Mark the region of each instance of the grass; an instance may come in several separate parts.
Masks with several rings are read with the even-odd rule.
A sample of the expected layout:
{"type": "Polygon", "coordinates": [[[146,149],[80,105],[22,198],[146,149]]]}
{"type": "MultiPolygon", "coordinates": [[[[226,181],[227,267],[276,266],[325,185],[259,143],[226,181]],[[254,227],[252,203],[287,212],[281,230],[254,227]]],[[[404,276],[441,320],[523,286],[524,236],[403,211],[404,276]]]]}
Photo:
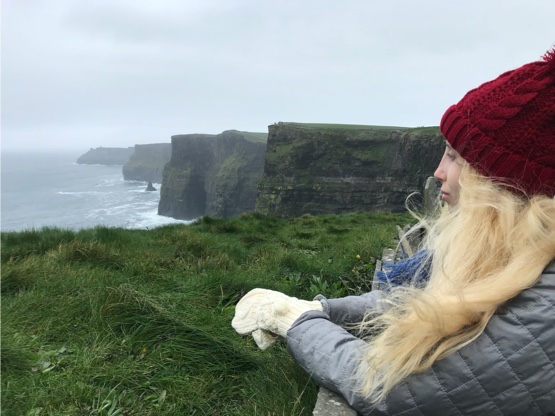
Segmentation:
{"type": "Polygon", "coordinates": [[[291,125],[297,128],[316,129],[330,129],[363,130],[403,130],[408,129],[408,127],[390,126],[366,125],[344,124],[318,123],[296,123],[293,122],[289,123],[282,123],[284,124],[291,125]]]}
{"type": "Polygon", "coordinates": [[[224,220],[206,217],[191,225],[172,225],[149,230],[130,230],[100,227],[78,231],[53,228],[2,233],[2,321],[1,358],[2,415],[265,415],[311,415],[318,389],[289,356],[283,342],[262,353],[249,337],[236,334],[230,325],[236,303],[244,293],[255,287],[265,287],[308,299],[321,292],[331,298],[367,290],[374,258],[380,256],[383,247],[394,245],[395,225],[410,221],[406,215],[382,213],[356,213],[342,216],[304,216],[287,221],[248,213],[239,218],[224,220]]]}
{"type": "Polygon", "coordinates": [[[422,135],[427,134],[438,134],[440,131],[438,126],[425,126],[413,127],[391,126],[367,125],[341,124],[313,123],[297,123],[291,122],[289,123],[280,123],[282,124],[289,125],[299,129],[310,129],[308,130],[316,129],[324,131],[327,130],[336,130],[338,129],[351,131],[361,130],[365,131],[380,130],[394,130],[409,131],[414,134],[422,135]]]}
{"type": "Polygon", "coordinates": [[[240,131],[239,133],[243,135],[244,138],[250,141],[255,142],[267,142],[268,133],[266,132],[254,132],[240,131]]]}

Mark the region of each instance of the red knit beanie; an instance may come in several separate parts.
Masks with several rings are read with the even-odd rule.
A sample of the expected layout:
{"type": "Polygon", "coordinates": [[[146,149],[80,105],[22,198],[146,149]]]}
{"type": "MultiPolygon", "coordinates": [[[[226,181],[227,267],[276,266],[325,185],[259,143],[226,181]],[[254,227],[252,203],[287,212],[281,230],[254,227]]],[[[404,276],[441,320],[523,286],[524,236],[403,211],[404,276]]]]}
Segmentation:
{"type": "Polygon", "coordinates": [[[544,56],[542,61],[533,62],[516,69],[504,73],[497,78],[469,91],[458,104],[451,106],[442,117],[440,128],[446,140],[467,162],[484,175],[507,186],[517,193],[522,192],[529,196],[540,194],[555,197],[555,48],[544,56]]]}

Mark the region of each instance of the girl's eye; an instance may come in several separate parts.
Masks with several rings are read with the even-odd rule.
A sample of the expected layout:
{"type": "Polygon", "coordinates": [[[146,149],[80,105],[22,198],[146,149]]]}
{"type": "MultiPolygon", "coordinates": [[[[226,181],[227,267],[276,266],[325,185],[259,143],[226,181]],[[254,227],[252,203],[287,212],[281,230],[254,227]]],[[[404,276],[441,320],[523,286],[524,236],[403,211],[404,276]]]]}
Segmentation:
{"type": "Polygon", "coordinates": [[[450,160],[454,160],[456,159],[456,155],[455,155],[452,153],[447,152],[446,154],[447,156],[450,160]]]}

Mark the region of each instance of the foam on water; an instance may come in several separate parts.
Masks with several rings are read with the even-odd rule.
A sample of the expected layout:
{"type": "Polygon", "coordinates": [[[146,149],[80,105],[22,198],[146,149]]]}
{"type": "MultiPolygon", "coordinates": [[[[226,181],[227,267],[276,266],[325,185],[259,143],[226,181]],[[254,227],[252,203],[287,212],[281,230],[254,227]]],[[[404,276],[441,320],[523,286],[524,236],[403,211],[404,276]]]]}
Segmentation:
{"type": "Polygon", "coordinates": [[[2,154],[2,209],[1,226],[2,230],[16,231],[47,226],[76,229],[94,227],[99,225],[139,229],[153,228],[171,223],[188,224],[192,222],[159,216],[157,211],[160,194],[160,184],[154,184],[156,191],[145,191],[148,183],[139,181],[124,181],[120,167],[96,165],[80,165],[73,162],[77,157],[71,156],[73,160],[55,154],[49,155],[23,155],[10,159],[8,155],[2,154]]]}
{"type": "Polygon", "coordinates": [[[106,192],[94,191],[78,191],[74,192],[62,191],[58,191],[57,194],[62,195],[82,196],[93,195],[104,195],[105,193],[106,192]]]}
{"type": "Polygon", "coordinates": [[[161,216],[157,214],[157,207],[156,209],[139,213],[135,218],[131,219],[128,224],[125,228],[136,229],[150,229],[170,224],[191,224],[194,220],[190,221],[184,220],[180,220],[168,217],[161,216]]]}

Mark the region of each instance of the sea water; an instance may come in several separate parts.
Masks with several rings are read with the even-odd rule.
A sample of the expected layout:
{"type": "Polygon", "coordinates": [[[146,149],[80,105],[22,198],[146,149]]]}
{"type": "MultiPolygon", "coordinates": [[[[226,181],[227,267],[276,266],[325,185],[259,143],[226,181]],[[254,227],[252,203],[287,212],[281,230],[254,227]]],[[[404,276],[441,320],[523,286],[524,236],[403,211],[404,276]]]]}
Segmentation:
{"type": "Polygon", "coordinates": [[[93,228],[100,225],[104,226],[143,229],[151,228],[171,223],[191,223],[157,215],[158,204],[160,197],[160,184],[154,184],[156,191],[145,192],[148,183],[140,181],[123,181],[122,166],[90,165],[77,164],[76,161],[82,152],[60,152],[42,153],[1,151],[1,218],[0,222],[2,231],[18,231],[41,228],[45,226],[73,229],[93,228]]]}

